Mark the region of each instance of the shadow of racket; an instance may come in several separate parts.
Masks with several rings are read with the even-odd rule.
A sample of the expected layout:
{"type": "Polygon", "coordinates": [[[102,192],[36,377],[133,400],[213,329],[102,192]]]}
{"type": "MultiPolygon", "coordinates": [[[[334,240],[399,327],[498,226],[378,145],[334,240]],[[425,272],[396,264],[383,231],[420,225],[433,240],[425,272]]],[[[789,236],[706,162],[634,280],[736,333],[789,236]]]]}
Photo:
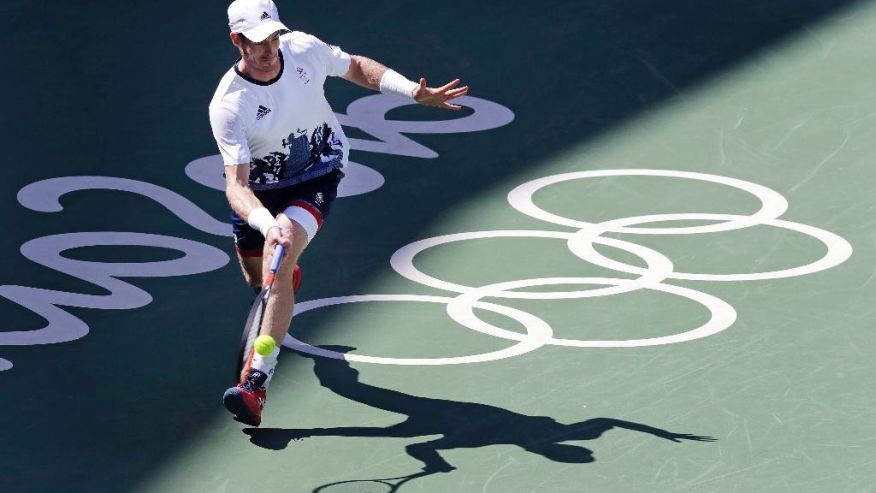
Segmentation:
{"type": "Polygon", "coordinates": [[[396,493],[402,486],[412,480],[434,474],[434,472],[422,471],[410,475],[392,478],[372,479],[350,480],[336,482],[323,485],[313,490],[313,493],[396,493]]]}

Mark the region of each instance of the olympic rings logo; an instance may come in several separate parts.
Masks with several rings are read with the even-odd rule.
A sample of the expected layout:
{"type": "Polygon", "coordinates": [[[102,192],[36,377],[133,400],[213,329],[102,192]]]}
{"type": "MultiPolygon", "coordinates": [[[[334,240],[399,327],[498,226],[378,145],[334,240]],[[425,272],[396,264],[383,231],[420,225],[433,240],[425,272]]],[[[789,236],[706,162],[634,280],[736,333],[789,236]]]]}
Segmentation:
{"type": "Polygon", "coordinates": [[[575,232],[531,230],[504,230],[480,231],[445,235],[413,242],[396,251],[390,260],[391,267],[400,275],[422,285],[453,293],[448,296],[401,294],[379,294],[344,296],[301,302],[295,306],[296,315],[319,308],[349,303],[403,301],[445,304],[447,313],[452,320],[469,329],[514,342],[509,348],[480,354],[438,358],[390,358],[349,353],[343,354],[313,346],[287,335],[283,346],[315,355],[359,362],[400,365],[443,365],[486,362],[522,355],[546,345],[597,348],[654,346],[690,341],[716,334],[732,326],[736,319],[736,311],[730,304],[714,296],[698,290],[667,284],[667,280],[730,282],[778,279],[806,275],[835,267],[849,258],[853,250],[849,242],[834,233],[808,225],[779,219],[787,210],[788,202],[781,194],[764,186],[742,180],[704,173],[648,169],[620,169],[574,172],[536,179],[514,188],[508,195],[509,204],[519,212],[554,225],[575,228],[575,232]],[[544,188],[564,181],[618,176],[666,177],[717,183],[750,193],[762,202],[760,209],[751,215],[696,213],[657,214],[623,218],[594,223],[563,217],[542,209],[533,202],[533,194],[544,188]],[[701,304],[710,312],[709,320],[700,326],[677,334],[641,339],[617,340],[583,340],[559,338],[547,322],[527,312],[482,300],[486,298],[538,300],[578,299],[615,295],[640,290],[658,291],[683,297],[701,304]],[[564,240],[571,253],[586,262],[637,277],[633,278],[561,277],[524,279],[479,286],[466,286],[442,280],[420,271],[414,264],[415,256],[430,248],[456,242],[484,238],[548,238],[564,240]],[[632,242],[602,236],[606,233],[623,233],[637,235],[688,235],[731,231],[759,225],[774,227],[802,233],[818,240],[826,247],[826,253],[819,259],[805,265],[779,270],[752,273],[718,274],[676,272],[672,260],[652,249],[632,242]],[[489,324],[475,314],[475,308],[501,314],[518,322],[526,329],[523,334],[489,324]],[[601,245],[625,251],[641,259],[647,267],[631,265],[608,258],[597,251],[593,245],[601,245]],[[594,285],[598,288],[568,291],[518,291],[522,288],[563,285],[594,285]],[[710,221],[706,225],[675,227],[645,227],[639,226],[669,221],[710,221]]]}

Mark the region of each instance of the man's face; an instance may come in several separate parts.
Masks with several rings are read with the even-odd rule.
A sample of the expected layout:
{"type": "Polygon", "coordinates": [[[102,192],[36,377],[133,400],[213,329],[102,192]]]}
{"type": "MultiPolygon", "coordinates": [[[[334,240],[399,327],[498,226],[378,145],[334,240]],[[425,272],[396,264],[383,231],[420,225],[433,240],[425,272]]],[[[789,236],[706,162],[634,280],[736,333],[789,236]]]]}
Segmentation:
{"type": "Polygon", "coordinates": [[[244,36],[239,36],[239,40],[238,47],[247,66],[252,70],[259,72],[271,72],[279,69],[280,65],[279,54],[279,32],[273,34],[260,43],[255,43],[248,40],[244,36]]]}

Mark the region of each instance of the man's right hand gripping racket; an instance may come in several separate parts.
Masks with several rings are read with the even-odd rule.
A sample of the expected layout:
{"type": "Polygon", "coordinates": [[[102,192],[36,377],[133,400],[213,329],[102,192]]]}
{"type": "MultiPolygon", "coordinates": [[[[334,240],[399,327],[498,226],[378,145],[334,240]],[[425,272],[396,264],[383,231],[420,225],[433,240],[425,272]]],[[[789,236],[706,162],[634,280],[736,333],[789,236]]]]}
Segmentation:
{"type": "MultiPolygon", "coordinates": [[[[285,253],[285,248],[281,245],[277,245],[274,251],[269,271],[263,282],[261,291],[254,300],[242,333],[237,366],[237,381],[242,382],[251,363],[254,352],[253,346],[255,340],[260,334],[265,310],[271,291],[276,273],[285,253]]],[[[296,277],[300,277],[299,271],[296,265],[296,277]]]]}

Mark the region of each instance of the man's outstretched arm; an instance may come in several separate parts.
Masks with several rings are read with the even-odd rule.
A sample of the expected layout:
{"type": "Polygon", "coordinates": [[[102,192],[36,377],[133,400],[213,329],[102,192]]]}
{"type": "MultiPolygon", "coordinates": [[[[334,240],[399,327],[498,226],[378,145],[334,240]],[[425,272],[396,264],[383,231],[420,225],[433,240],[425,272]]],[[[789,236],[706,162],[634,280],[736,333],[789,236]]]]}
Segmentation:
{"type": "Polygon", "coordinates": [[[447,102],[468,93],[469,86],[458,87],[461,79],[455,79],[444,85],[436,88],[428,87],[426,78],[420,78],[418,83],[409,80],[395,71],[372,59],[358,55],[351,55],[350,67],[343,77],[347,80],[363,87],[384,93],[395,94],[411,98],[420,104],[451,110],[460,110],[460,106],[447,102]]]}

